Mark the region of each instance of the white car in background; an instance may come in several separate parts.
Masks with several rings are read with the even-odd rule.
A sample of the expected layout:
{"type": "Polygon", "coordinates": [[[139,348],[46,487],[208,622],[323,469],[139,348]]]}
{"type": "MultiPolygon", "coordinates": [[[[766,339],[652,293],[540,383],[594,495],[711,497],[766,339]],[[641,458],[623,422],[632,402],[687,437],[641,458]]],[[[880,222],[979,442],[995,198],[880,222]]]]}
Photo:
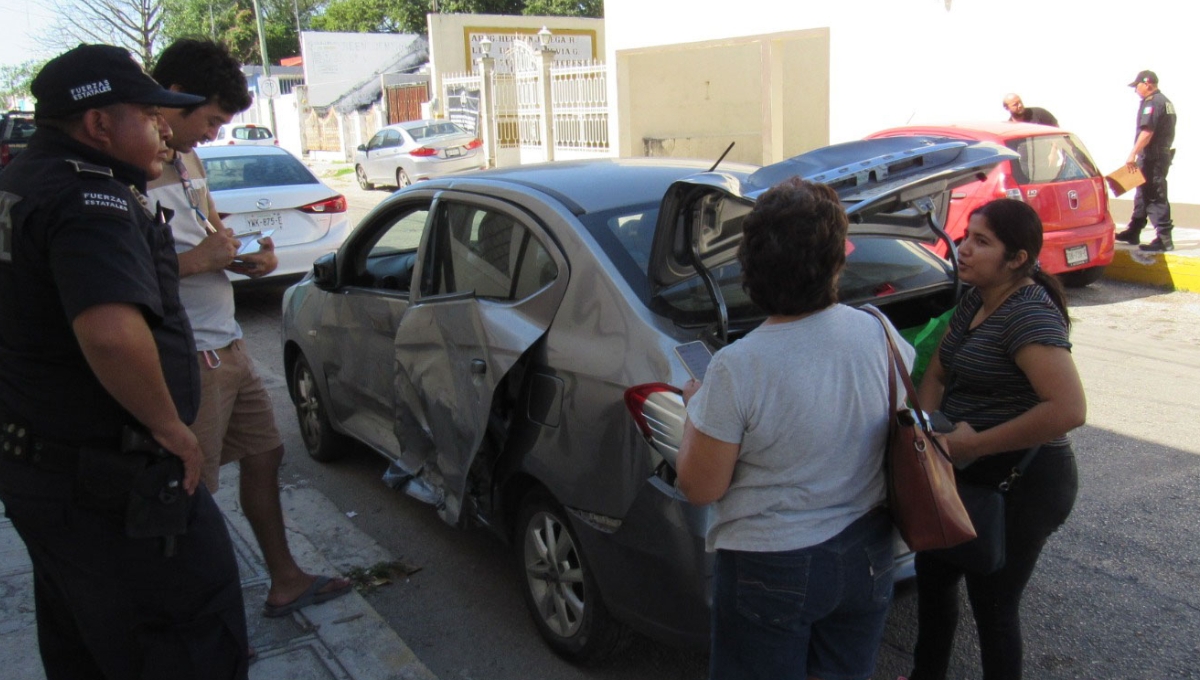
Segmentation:
{"type": "MultiPolygon", "coordinates": [[[[315,259],[327,253],[335,252],[349,233],[351,227],[345,197],[322,182],[299,160],[286,150],[275,146],[199,146],[196,151],[204,164],[213,198],[224,224],[238,235],[245,234],[243,246],[256,239],[253,234],[270,234],[280,264],[271,277],[300,275],[310,270],[315,259]]],[[[236,281],[246,277],[230,273],[230,278],[236,281]]]]}
{"type": "Polygon", "coordinates": [[[365,145],[359,145],[355,157],[356,176],[361,189],[370,190],[377,184],[404,188],[413,182],[456,173],[487,168],[481,140],[457,125],[445,120],[426,119],[399,123],[382,128],[365,145]]]}
{"type": "Polygon", "coordinates": [[[236,123],[224,125],[220,127],[214,140],[204,146],[227,145],[272,146],[278,146],[278,140],[269,128],[261,125],[236,123]]]}

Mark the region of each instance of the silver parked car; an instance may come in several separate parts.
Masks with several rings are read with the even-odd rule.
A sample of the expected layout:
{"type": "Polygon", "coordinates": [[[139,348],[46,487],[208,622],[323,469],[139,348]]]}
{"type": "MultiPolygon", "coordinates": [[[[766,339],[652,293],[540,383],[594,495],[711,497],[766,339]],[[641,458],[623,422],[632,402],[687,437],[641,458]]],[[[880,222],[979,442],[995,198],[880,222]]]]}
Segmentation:
{"type": "Polygon", "coordinates": [[[358,146],[355,158],[355,171],[359,185],[365,190],[370,190],[377,184],[404,188],[413,182],[487,167],[481,140],[450,121],[428,119],[400,123],[381,128],[365,145],[358,146]]]}
{"type": "Polygon", "coordinates": [[[703,548],[709,509],[690,505],[674,485],[674,463],[685,415],[678,388],[689,376],[673,348],[699,339],[715,350],[743,336],[765,318],[742,289],[736,256],[744,218],[761,192],[794,174],[835,186],[852,218],[849,257],[839,288],[842,301],[878,305],[901,329],[922,327],[954,305],[960,290],[952,265],[921,245],[939,239],[951,188],[1014,154],[996,145],[962,142],[922,145],[910,139],[886,139],[829,147],[767,168],[730,164],[711,170],[699,163],[667,159],[629,159],[556,163],[507,169],[415,185],[388,198],[369,214],[337,253],[317,261],[311,275],[285,293],[282,337],[289,386],[309,453],[318,460],[333,460],[353,438],[391,460],[410,494],[432,504],[447,523],[484,525],[514,544],[525,600],[542,635],[557,653],[577,662],[597,660],[619,649],[632,629],[670,643],[704,645],[708,639],[710,558],[703,548]]]}

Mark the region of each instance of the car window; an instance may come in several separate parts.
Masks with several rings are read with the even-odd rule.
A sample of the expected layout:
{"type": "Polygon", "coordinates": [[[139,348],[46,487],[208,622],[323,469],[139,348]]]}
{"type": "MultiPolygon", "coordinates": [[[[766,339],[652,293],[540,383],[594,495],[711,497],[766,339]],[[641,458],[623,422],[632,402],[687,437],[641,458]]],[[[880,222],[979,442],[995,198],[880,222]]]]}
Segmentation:
{"type": "Polygon", "coordinates": [[[402,142],[400,134],[397,130],[392,129],[385,132],[385,136],[383,144],[384,147],[395,147],[400,146],[402,142]]]}
{"type": "Polygon", "coordinates": [[[391,255],[401,251],[414,249],[418,247],[427,221],[429,212],[428,207],[422,206],[412,208],[397,215],[388,226],[381,230],[369,250],[367,257],[372,258],[379,256],[391,255]]]}
{"type": "Polygon", "coordinates": [[[289,154],[271,154],[236,156],[203,159],[210,189],[214,191],[275,186],[286,186],[312,184],[319,184],[319,180],[298,160],[289,154]]]}
{"type": "Polygon", "coordinates": [[[264,128],[254,127],[241,127],[233,129],[233,137],[240,140],[255,141],[259,140],[270,139],[271,135],[270,131],[264,128]]]}
{"type": "Polygon", "coordinates": [[[1048,135],[1030,137],[1008,141],[1007,146],[1021,155],[1020,160],[1012,163],[1014,179],[1020,184],[1035,184],[1070,181],[1100,176],[1097,169],[1079,140],[1073,135],[1048,135]]]}
{"type": "Polygon", "coordinates": [[[388,131],[384,130],[376,133],[369,141],[367,145],[368,151],[382,147],[388,131]]]}
{"type": "MultiPolygon", "coordinates": [[[[882,236],[859,235],[850,238],[846,265],[839,279],[838,299],[849,304],[868,302],[880,296],[901,293],[944,284],[948,279],[944,263],[918,243],[882,236]]],[[[712,299],[699,277],[693,277],[663,290],[659,297],[667,305],[685,315],[710,316],[713,305],[712,299]]],[[[758,312],[741,285],[741,265],[733,262],[713,270],[732,315],[739,317],[753,316],[758,312]]]]}
{"type": "Polygon", "coordinates": [[[7,141],[25,141],[29,139],[36,130],[36,125],[32,119],[20,118],[13,118],[12,125],[6,136],[7,141]]]}
{"type": "Polygon", "coordinates": [[[657,207],[617,212],[604,216],[604,226],[616,237],[617,241],[631,258],[644,276],[648,271],[649,259],[658,212],[657,207]]]}
{"type": "Polygon", "coordinates": [[[386,224],[375,231],[365,243],[355,245],[351,258],[356,264],[352,265],[351,277],[355,285],[382,290],[399,291],[408,291],[412,281],[418,247],[429,213],[428,203],[402,207],[386,219],[386,224]]]}
{"type": "Polygon", "coordinates": [[[426,274],[422,292],[427,295],[473,292],[475,296],[503,300],[517,300],[526,297],[554,280],[558,274],[557,267],[547,251],[525,226],[505,214],[467,205],[450,203],[442,205],[436,217],[432,239],[426,255],[426,274]]]}

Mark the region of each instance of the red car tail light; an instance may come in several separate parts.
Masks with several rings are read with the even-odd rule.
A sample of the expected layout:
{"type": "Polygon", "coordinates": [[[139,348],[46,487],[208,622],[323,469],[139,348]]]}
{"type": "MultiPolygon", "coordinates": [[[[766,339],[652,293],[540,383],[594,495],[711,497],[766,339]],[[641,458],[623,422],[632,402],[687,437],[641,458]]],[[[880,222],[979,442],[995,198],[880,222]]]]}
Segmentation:
{"type": "Polygon", "coordinates": [[[297,209],[303,212],[313,214],[341,213],[347,211],[347,202],[344,196],[338,194],[337,196],[303,206],[297,209]]]}
{"type": "Polygon", "coordinates": [[[687,414],[682,405],[682,389],[663,383],[651,383],[629,387],[624,394],[624,400],[629,411],[639,429],[646,438],[651,439],[658,429],[655,425],[661,422],[662,411],[674,411],[675,416],[682,417],[687,414]],[[677,395],[678,398],[661,399],[667,395],[677,395]]]}
{"type": "Polygon", "coordinates": [[[670,484],[673,479],[673,472],[667,473],[667,469],[673,470],[683,436],[687,416],[680,389],[664,383],[651,383],[629,387],[624,394],[625,403],[636,425],[651,448],[659,456],[652,458],[657,473],[670,484]]]}
{"type": "Polygon", "coordinates": [[[410,155],[420,157],[428,157],[437,155],[438,151],[432,148],[421,146],[409,152],[410,155]]]}
{"type": "Polygon", "coordinates": [[[472,150],[481,147],[483,143],[481,139],[476,138],[463,147],[467,150],[472,150]]]}
{"type": "Polygon", "coordinates": [[[6,166],[12,159],[11,150],[9,144],[5,143],[0,144],[0,166],[6,166]]]}
{"type": "Polygon", "coordinates": [[[999,180],[997,184],[997,198],[1007,198],[1024,201],[1020,186],[1012,177],[1008,172],[1001,172],[999,176],[999,180]]]}

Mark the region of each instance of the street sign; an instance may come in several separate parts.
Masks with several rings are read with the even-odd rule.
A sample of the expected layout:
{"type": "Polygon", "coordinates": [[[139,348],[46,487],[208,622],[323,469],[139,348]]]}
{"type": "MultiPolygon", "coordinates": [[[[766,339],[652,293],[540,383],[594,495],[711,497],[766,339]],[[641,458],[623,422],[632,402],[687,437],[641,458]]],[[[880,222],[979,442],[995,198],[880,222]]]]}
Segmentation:
{"type": "Polygon", "coordinates": [[[280,93],[279,82],[277,77],[272,76],[268,77],[260,77],[258,81],[258,88],[260,95],[269,99],[277,98],[280,93]]]}

